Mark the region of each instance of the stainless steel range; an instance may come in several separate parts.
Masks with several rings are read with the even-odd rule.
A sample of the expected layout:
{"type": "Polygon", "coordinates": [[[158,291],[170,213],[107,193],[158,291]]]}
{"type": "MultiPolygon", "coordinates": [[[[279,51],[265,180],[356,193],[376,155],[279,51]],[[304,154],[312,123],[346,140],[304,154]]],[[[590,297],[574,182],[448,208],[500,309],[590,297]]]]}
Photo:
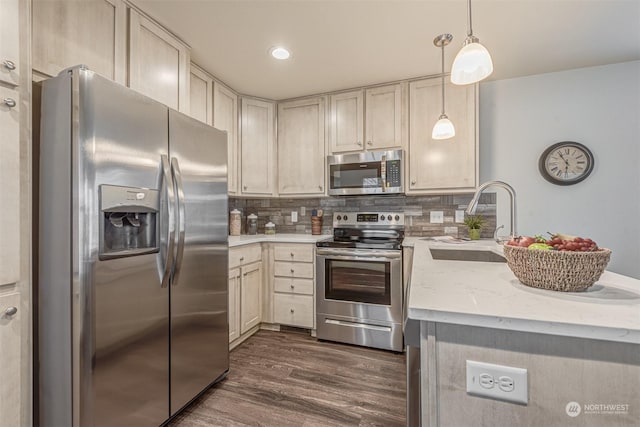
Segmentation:
{"type": "Polygon", "coordinates": [[[333,240],[318,242],[316,254],[316,312],[317,338],[396,351],[403,351],[402,316],[403,292],[402,281],[402,251],[401,244],[404,237],[404,214],[393,212],[336,212],[333,216],[333,240]]]}

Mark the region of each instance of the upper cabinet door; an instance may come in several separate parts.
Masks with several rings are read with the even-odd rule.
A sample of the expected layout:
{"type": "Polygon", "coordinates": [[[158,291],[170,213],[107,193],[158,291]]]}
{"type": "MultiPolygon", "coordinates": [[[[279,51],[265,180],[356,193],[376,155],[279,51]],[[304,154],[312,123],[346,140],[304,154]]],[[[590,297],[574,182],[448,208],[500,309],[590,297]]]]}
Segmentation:
{"type": "Polygon", "coordinates": [[[161,27],[132,9],[130,9],[129,70],[129,86],[134,89],[174,109],[188,114],[188,89],[189,81],[188,74],[189,54],[188,47],[161,27]]]}
{"type": "Polygon", "coordinates": [[[458,86],[450,84],[446,85],[446,113],[455,126],[456,136],[446,140],[435,140],[431,138],[432,130],[441,113],[441,80],[437,78],[411,82],[410,87],[410,125],[408,187],[408,193],[474,191],[477,185],[478,175],[477,112],[477,85],[458,86]]]}
{"type": "Polygon", "coordinates": [[[365,133],[366,139],[366,149],[398,148],[402,147],[402,92],[400,83],[399,84],[373,88],[366,90],[366,129],[365,133]]]}
{"type": "MultiPolygon", "coordinates": [[[[48,76],[55,76],[63,69],[84,63],[91,70],[105,77],[123,84],[126,84],[126,8],[122,0],[69,1],[65,0],[33,0],[32,5],[32,53],[33,69],[48,76]]],[[[6,1],[2,0],[2,9],[6,1]]],[[[17,29],[17,20],[14,24],[17,29]]],[[[0,38],[5,38],[3,33],[0,38]]]]}
{"type": "Polygon", "coordinates": [[[20,71],[19,66],[19,0],[0,0],[0,81],[16,86],[19,84],[19,75],[20,71]]]}
{"type": "Polygon", "coordinates": [[[324,98],[316,98],[280,103],[278,107],[278,192],[281,195],[295,195],[324,194],[325,173],[325,107],[324,98]]]}
{"type": "Polygon", "coordinates": [[[201,69],[192,63],[190,67],[189,102],[190,103],[189,114],[194,118],[210,125],[213,123],[213,78],[201,69]]]}
{"type": "Polygon", "coordinates": [[[241,144],[240,154],[241,176],[241,193],[251,195],[273,195],[275,190],[275,155],[274,134],[275,104],[250,98],[243,98],[241,113],[241,144]]]}
{"type": "Polygon", "coordinates": [[[332,153],[336,153],[352,151],[358,151],[364,149],[363,129],[364,110],[363,94],[362,90],[347,92],[330,96],[331,111],[330,132],[330,144],[332,153]]]}
{"type": "Polygon", "coordinates": [[[228,135],[228,190],[229,194],[234,194],[238,193],[237,184],[238,170],[237,165],[238,161],[237,157],[238,149],[238,98],[235,93],[218,82],[214,82],[213,102],[214,108],[214,126],[221,130],[227,131],[228,135]]]}

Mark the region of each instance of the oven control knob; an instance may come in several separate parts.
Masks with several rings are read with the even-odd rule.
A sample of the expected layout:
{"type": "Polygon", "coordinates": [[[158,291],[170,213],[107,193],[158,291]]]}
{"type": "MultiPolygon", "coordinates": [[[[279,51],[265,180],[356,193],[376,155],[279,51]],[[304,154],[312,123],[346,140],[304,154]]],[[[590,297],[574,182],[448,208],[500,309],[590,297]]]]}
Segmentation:
{"type": "Polygon", "coordinates": [[[381,215],[380,218],[381,221],[384,221],[385,220],[385,216],[383,215],[381,215]]]}
{"type": "Polygon", "coordinates": [[[346,215],[345,214],[343,218],[346,222],[348,220],[348,216],[346,215]]]}
{"type": "Polygon", "coordinates": [[[388,215],[387,218],[390,222],[392,220],[392,216],[390,215],[388,215]]]}
{"type": "Polygon", "coordinates": [[[343,219],[342,218],[339,214],[337,217],[338,222],[339,221],[343,219]]]}
{"type": "Polygon", "coordinates": [[[399,215],[395,215],[395,220],[398,221],[399,221],[400,218],[399,215]]]}

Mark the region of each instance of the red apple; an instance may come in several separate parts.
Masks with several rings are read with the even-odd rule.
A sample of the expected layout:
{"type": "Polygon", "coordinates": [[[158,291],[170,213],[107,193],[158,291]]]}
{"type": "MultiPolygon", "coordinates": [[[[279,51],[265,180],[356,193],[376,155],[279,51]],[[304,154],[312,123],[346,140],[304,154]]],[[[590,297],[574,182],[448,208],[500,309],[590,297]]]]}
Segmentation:
{"type": "Polygon", "coordinates": [[[537,242],[536,241],[535,238],[527,236],[521,236],[518,242],[518,246],[523,247],[527,247],[533,243],[537,242]]]}

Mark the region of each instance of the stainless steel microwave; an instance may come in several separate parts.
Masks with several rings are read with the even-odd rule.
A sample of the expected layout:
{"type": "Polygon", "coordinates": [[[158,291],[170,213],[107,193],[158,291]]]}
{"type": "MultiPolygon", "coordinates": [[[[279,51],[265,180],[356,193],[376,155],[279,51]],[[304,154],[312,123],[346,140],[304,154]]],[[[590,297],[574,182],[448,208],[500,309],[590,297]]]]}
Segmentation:
{"type": "Polygon", "coordinates": [[[393,150],[391,151],[372,151],[353,154],[349,154],[328,156],[328,195],[334,195],[393,194],[404,193],[403,176],[403,150],[393,150]]]}

